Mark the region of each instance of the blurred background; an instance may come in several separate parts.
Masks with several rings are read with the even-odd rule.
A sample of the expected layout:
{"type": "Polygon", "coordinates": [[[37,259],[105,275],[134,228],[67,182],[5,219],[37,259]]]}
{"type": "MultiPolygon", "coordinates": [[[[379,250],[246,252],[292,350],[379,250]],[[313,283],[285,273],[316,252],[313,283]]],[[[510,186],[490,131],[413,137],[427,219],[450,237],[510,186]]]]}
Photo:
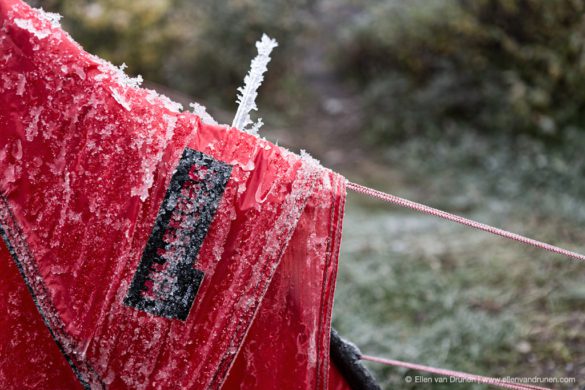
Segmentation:
{"type": "MultiPolygon", "coordinates": [[[[129,75],[142,74],[148,87],[157,89],[186,105],[193,100],[205,105],[217,121],[230,124],[236,109],[235,94],[256,52],[254,43],[265,32],[279,41],[257,104],[266,124],[260,135],[295,151],[304,149],[351,180],[564,247],[585,252],[585,240],[585,3],[580,0],[153,0],[48,0],[28,2],[63,15],[62,24],[86,50],[118,64],[127,63],[129,75]]],[[[544,377],[570,377],[585,385],[585,265],[445,222],[351,194],[348,199],[333,324],[343,336],[355,342],[364,353],[491,376],[544,377]]],[[[455,385],[406,385],[404,376],[425,374],[369,364],[384,388],[441,389],[455,385]]],[[[467,384],[459,388],[484,388],[467,384]]]]}

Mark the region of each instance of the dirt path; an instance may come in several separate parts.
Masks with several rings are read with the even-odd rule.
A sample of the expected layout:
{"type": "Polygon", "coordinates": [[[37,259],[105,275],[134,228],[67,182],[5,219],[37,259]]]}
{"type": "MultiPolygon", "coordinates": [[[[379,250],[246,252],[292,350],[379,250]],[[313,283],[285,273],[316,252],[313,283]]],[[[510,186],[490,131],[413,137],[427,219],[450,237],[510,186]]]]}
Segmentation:
{"type": "Polygon", "coordinates": [[[330,57],[332,51],[330,49],[332,40],[339,36],[338,29],[343,20],[352,16],[347,7],[340,7],[336,2],[320,1],[315,3],[311,11],[309,33],[305,34],[303,40],[299,45],[303,51],[299,54],[301,81],[307,92],[306,98],[312,102],[294,122],[270,136],[285,140],[286,145],[296,150],[305,148],[325,165],[334,169],[344,170],[364,157],[363,148],[356,136],[359,132],[361,121],[359,95],[337,76],[330,57]]]}

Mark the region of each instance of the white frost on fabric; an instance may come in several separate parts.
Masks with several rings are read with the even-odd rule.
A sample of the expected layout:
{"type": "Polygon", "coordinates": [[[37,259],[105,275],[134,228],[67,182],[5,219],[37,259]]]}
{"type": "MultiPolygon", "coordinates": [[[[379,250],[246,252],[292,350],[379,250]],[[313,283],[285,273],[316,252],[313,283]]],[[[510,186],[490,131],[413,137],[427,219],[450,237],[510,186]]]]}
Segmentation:
{"type": "Polygon", "coordinates": [[[147,198],[149,189],[153,186],[154,174],[148,159],[143,159],[141,162],[141,171],[144,175],[140,186],[131,188],[131,196],[138,196],[143,203],[147,198]]]}
{"type": "MultiPolygon", "coordinates": [[[[98,64],[98,68],[101,73],[94,76],[95,81],[101,81],[110,77],[119,86],[110,86],[109,89],[114,99],[128,111],[132,111],[131,103],[126,99],[125,95],[127,88],[139,88],[143,81],[142,76],[140,75],[133,77],[128,76],[124,71],[128,66],[124,63],[118,68],[109,62],[102,59],[96,56],[91,56],[94,61],[98,64]]],[[[85,72],[82,77],[85,78],[85,72]]]]}
{"type": "Polygon", "coordinates": [[[15,143],[16,148],[14,149],[13,150],[12,154],[14,158],[18,161],[19,161],[22,159],[23,153],[22,144],[20,140],[21,139],[17,139],[15,143]]]}
{"type": "Polygon", "coordinates": [[[81,80],[85,80],[86,76],[86,74],[83,68],[83,67],[80,66],[76,64],[74,64],[73,63],[72,68],[74,72],[81,80]]]}
{"type": "Polygon", "coordinates": [[[177,117],[164,114],[163,118],[167,124],[164,139],[164,145],[166,146],[173,136],[174,134],[174,130],[178,121],[177,117]]]}
{"type": "Polygon", "coordinates": [[[18,96],[22,96],[24,92],[26,81],[26,77],[24,74],[20,73],[18,75],[18,80],[16,94],[18,96]]]}
{"type": "Polygon", "coordinates": [[[172,112],[179,113],[183,110],[183,105],[170,99],[170,98],[165,95],[160,94],[154,90],[150,89],[146,89],[147,92],[146,99],[150,104],[154,105],[158,105],[162,104],[166,109],[172,112]]]}
{"type": "Polygon", "coordinates": [[[250,114],[252,110],[257,110],[256,100],[258,93],[258,89],[264,79],[264,74],[267,70],[267,65],[271,59],[270,54],[273,49],[278,46],[276,40],[269,38],[265,33],[256,44],[258,54],[251,62],[250,70],[244,80],[244,86],[238,88],[237,102],[239,106],[231,126],[256,135],[262,124],[261,118],[250,129],[248,126],[253,123],[250,114]]]}
{"type": "Polygon", "coordinates": [[[94,76],[94,80],[101,81],[109,77],[120,86],[118,87],[109,87],[113,98],[128,111],[131,111],[131,105],[124,95],[127,88],[139,88],[143,81],[142,76],[140,75],[133,77],[128,76],[124,71],[127,66],[124,62],[119,68],[110,63],[96,56],[91,56],[97,64],[98,62],[98,68],[101,73],[94,76]]]}
{"type": "MultiPolygon", "coordinates": [[[[33,19],[18,18],[14,18],[14,23],[20,28],[28,31],[40,40],[47,38],[55,30],[60,29],[60,22],[61,16],[57,13],[47,12],[40,8],[32,8],[41,23],[42,26],[38,27],[34,24],[33,19]]],[[[11,18],[15,15],[12,10],[8,13],[8,17],[11,18]]],[[[18,7],[18,4],[14,4],[13,8],[18,7]]],[[[56,35],[57,39],[61,39],[59,35],[56,35]]]]}
{"type": "Polygon", "coordinates": [[[311,166],[316,169],[321,167],[320,161],[311,156],[306,150],[302,149],[301,148],[300,153],[301,159],[307,164],[311,166]]]}
{"type": "Polygon", "coordinates": [[[135,77],[128,76],[125,72],[127,66],[124,62],[119,67],[113,66],[113,64],[108,63],[110,69],[108,70],[113,70],[113,74],[117,82],[125,86],[135,88],[139,88],[144,80],[140,74],[135,77]]]}
{"type": "Polygon", "coordinates": [[[62,17],[60,14],[51,12],[44,11],[41,7],[37,11],[37,12],[40,18],[50,23],[52,28],[61,28],[60,21],[62,17]]]}
{"type": "Polygon", "coordinates": [[[14,21],[16,25],[22,29],[29,31],[31,33],[39,39],[44,39],[49,36],[50,32],[50,30],[45,30],[47,29],[40,30],[35,27],[33,23],[30,19],[25,19],[15,18],[14,21]]]}
{"type": "Polygon", "coordinates": [[[5,89],[5,90],[13,88],[14,84],[13,80],[12,79],[8,74],[4,73],[2,73],[1,78],[2,76],[3,85],[3,89],[5,89]]]}
{"type": "MultiPolygon", "coordinates": [[[[157,152],[147,158],[141,160],[140,174],[142,175],[142,179],[138,186],[132,187],[130,192],[132,196],[137,196],[144,202],[148,197],[149,191],[154,183],[154,174],[157,167],[160,162],[168,144],[174,135],[174,132],[178,121],[177,117],[164,114],[163,119],[166,125],[165,130],[162,137],[158,138],[155,134],[154,137],[157,137],[156,141],[160,144],[157,152]]],[[[144,141],[146,144],[150,144],[155,140],[152,138],[147,138],[145,139],[135,139],[136,147],[141,147],[144,141]]]]}
{"type": "Polygon", "coordinates": [[[112,97],[123,107],[128,111],[131,111],[132,108],[130,102],[126,100],[126,98],[119,92],[117,88],[111,87],[109,87],[110,90],[112,94],[112,97]]]}
{"type": "Polygon", "coordinates": [[[193,102],[188,105],[192,108],[192,113],[200,117],[203,122],[207,124],[218,125],[218,123],[207,111],[206,107],[198,103],[193,102]]]}
{"type": "Polygon", "coordinates": [[[316,367],[317,361],[318,360],[317,353],[317,338],[316,331],[319,327],[315,324],[314,323],[313,330],[309,338],[309,342],[307,354],[307,359],[310,367],[316,367]]]}
{"type": "MultiPolygon", "coordinates": [[[[99,81],[110,79],[119,85],[119,88],[110,88],[113,98],[130,112],[131,106],[130,102],[125,97],[127,88],[139,88],[143,81],[142,75],[131,77],[124,72],[127,67],[125,63],[118,67],[109,62],[95,55],[87,54],[98,67],[99,72],[93,75],[94,80],[99,81]]],[[[35,19],[18,18],[14,18],[14,21],[17,26],[28,31],[38,38],[43,40],[51,35],[51,39],[66,39],[73,45],[81,49],[78,43],[71,38],[69,34],[62,30],[60,24],[61,15],[54,13],[45,11],[41,8],[33,9],[41,23],[37,22],[35,27],[35,19]]],[[[183,106],[164,95],[161,95],[154,91],[148,89],[148,94],[146,98],[150,103],[157,105],[162,105],[170,111],[177,113],[182,112],[183,106]]],[[[73,65],[72,71],[82,80],[86,79],[87,75],[82,67],[73,65]]],[[[2,74],[2,79],[5,89],[13,82],[2,74]]],[[[8,15],[11,19],[15,13],[11,10],[8,15]]],[[[70,69],[60,68],[66,74],[70,69]]],[[[17,3],[13,7],[19,7],[17,3]]]]}
{"type": "Polygon", "coordinates": [[[28,125],[25,130],[25,136],[28,141],[32,141],[38,133],[38,124],[40,115],[43,109],[44,108],[41,106],[31,108],[31,119],[28,125]]]}

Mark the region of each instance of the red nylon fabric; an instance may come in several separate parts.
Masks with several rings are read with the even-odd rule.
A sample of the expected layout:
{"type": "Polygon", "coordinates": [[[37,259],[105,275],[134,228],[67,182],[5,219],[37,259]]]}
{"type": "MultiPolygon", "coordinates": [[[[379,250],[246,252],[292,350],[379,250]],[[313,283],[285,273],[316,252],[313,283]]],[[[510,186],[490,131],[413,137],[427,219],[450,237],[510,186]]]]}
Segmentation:
{"type": "MultiPolygon", "coordinates": [[[[3,282],[0,286],[0,352],[0,388],[78,388],[82,384],[94,388],[124,389],[129,388],[220,388],[229,376],[226,387],[255,383],[262,388],[328,388],[330,319],[345,194],[345,179],[307,159],[235,129],[203,124],[197,116],[179,111],[168,99],[133,85],[114,66],[86,53],[47,16],[17,0],[0,0],[0,220],[3,242],[0,252],[3,282]],[[128,306],[125,301],[155,228],[186,149],[202,153],[219,164],[231,166],[230,174],[195,258],[189,259],[204,276],[186,320],[167,318],[128,306]]],[[[167,231],[164,237],[180,247],[181,241],[167,231]]],[[[188,174],[203,175],[203,168],[198,166],[188,174]]],[[[181,230],[183,221],[168,223],[181,230]]],[[[211,192],[219,182],[210,183],[211,192]]]]}
{"type": "Polygon", "coordinates": [[[5,389],[52,389],[57,384],[66,389],[78,389],[82,388],[73,371],[67,363],[44,323],[36,308],[30,293],[27,289],[15,264],[10,258],[10,254],[3,241],[0,239],[0,274],[2,278],[2,285],[0,293],[0,386],[5,389]]]}
{"type": "Polygon", "coordinates": [[[329,377],[328,390],[351,390],[351,388],[346,381],[342,374],[332,362],[329,366],[329,377]]]}
{"type": "Polygon", "coordinates": [[[329,357],[330,319],[339,248],[344,198],[337,195],[344,192],[345,179],[331,172],[321,177],[318,187],[327,189],[312,194],[268,290],[258,314],[231,371],[224,389],[250,388],[265,389],[296,389],[327,388],[329,357]]]}

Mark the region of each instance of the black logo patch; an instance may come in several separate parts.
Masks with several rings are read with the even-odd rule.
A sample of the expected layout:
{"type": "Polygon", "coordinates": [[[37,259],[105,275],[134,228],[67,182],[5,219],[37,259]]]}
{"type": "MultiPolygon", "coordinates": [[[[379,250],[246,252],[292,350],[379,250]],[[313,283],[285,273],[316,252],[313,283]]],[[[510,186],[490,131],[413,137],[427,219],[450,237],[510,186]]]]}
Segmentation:
{"type": "Polygon", "coordinates": [[[210,226],[231,173],[232,167],[198,151],[186,148],[174,173],[157,217],[156,221],[124,303],[129,306],[163,317],[186,320],[204,276],[202,271],[194,268],[197,256],[210,226]]]}

